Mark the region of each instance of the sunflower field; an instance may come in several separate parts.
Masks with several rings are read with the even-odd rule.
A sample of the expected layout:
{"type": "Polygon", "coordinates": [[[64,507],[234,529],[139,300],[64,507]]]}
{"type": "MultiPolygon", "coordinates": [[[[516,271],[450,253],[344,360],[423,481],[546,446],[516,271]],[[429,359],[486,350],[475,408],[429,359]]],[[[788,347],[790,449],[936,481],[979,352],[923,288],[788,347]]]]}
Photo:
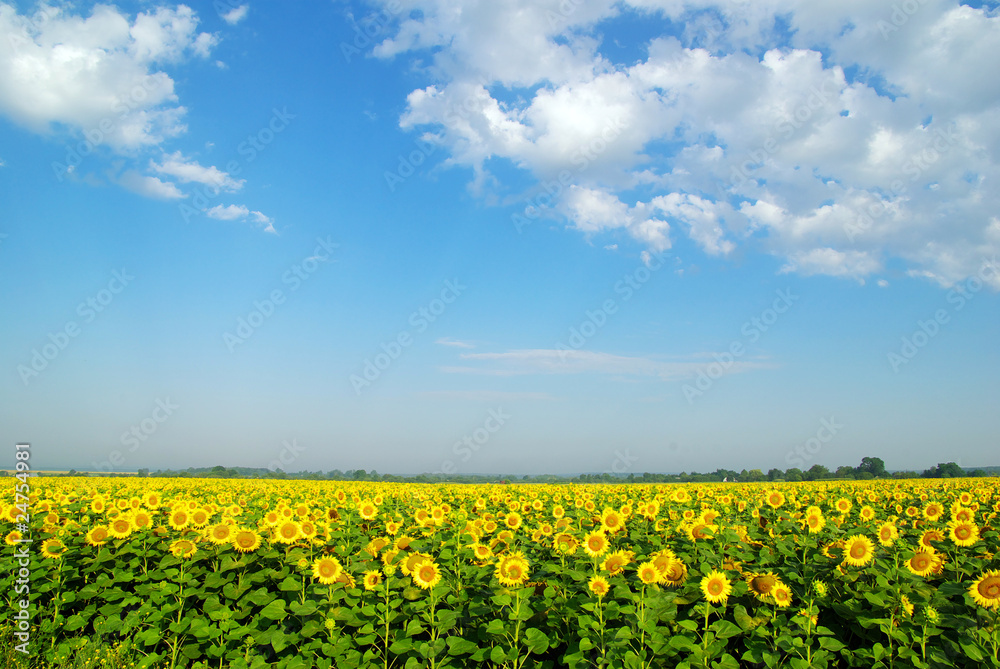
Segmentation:
{"type": "Polygon", "coordinates": [[[744,667],[1000,667],[1000,570],[997,523],[1000,495],[997,478],[756,484],[622,485],[454,485],[186,479],[38,478],[31,483],[29,528],[16,529],[20,513],[13,491],[0,504],[6,544],[0,567],[7,606],[0,610],[6,661],[19,666],[70,667],[80,658],[127,647],[128,667],[400,667],[623,667],[737,668],[744,667]],[[30,597],[30,652],[13,651],[18,600],[30,597]],[[27,545],[30,553],[26,573],[14,553],[27,545]],[[25,580],[30,594],[15,594],[25,580]]]}

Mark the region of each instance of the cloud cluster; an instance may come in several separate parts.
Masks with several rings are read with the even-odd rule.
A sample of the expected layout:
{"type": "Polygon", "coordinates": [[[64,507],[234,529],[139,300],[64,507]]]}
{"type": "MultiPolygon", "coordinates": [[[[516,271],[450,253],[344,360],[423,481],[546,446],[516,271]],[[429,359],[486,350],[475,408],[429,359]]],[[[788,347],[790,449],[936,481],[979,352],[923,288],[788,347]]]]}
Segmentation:
{"type": "Polygon", "coordinates": [[[546,213],[589,235],[629,236],[654,249],[668,248],[683,233],[708,254],[726,256],[743,244],[781,259],[781,271],[865,279],[888,273],[890,265],[947,286],[976,272],[983,260],[1000,252],[1000,194],[997,152],[1000,147],[1000,16],[988,4],[978,8],[943,0],[873,3],[856,0],[833,4],[791,0],[713,2],[702,0],[513,0],[501,4],[483,0],[405,0],[398,24],[372,52],[379,58],[409,58],[423,66],[429,83],[411,92],[399,124],[446,148],[448,164],[471,169],[475,191],[523,182],[525,174],[544,185],[563,173],[570,179],[546,213]],[[633,55],[612,37],[623,17],[658,29],[633,55]]]}
{"type": "MultiPolygon", "coordinates": [[[[198,30],[199,16],[187,5],[153,8],[130,17],[111,5],[96,4],[87,17],[73,14],[66,6],[42,4],[32,13],[21,15],[13,5],[0,1],[0,114],[38,134],[68,138],[73,148],[68,158],[78,158],[104,146],[116,155],[137,163],[111,177],[118,185],[145,197],[176,201],[188,197],[179,185],[200,184],[233,194],[245,184],[213,166],[206,167],[178,152],[164,153],[163,144],[186,133],[185,110],[175,92],[173,79],[162,69],[191,59],[208,60],[220,37],[198,30]],[[160,155],[142,166],[137,161],[149,154],[160,155]]],[[[238,22],[247,14],[248,4],[228,11],[223,18],[230,25],[238,22]]],[[[69,159],[58,167],[67,175],[77,166],[69,159]]],[[[270,220],[255,220],[273,232],[270,220]]]]}

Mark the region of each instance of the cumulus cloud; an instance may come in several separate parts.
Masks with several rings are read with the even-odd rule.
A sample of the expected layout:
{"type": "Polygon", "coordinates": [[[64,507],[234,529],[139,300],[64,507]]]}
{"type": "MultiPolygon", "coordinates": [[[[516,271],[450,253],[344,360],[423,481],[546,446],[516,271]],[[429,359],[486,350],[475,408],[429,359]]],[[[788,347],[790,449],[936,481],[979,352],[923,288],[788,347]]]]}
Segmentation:
{"type": "Polygon", "coordinates": [[[903,22],[884,3],[812,3],[801,0],[770,0],[758,3],[697,0],[579,0],[516,0],[502,4],[471,0],[456,12],[451,0],[414,0],[373,54],[382,58],[406,58],[423,67],[428,82],[410,93],[399,124],[446,148],[445,165],[470,169],[474,191],[496,190],[522,214],[530,202],[518,188],[529,175],[553,201],[543,209],[588,236],[625,233],[649,248],[668,249],[677,235],[686,235],[707,254],[726,257],[741,243],[781,258],[783,271],[863,279],[893,262],[946,286],[976,272],[982,259],[1000,252],[1000,241],[990,228],[1000,206],[998,151],[1000,140],[1000,16],[987,7],[972,7],[950,0],[929,0],[903,22]],[[602,35],[623,14],[660,30],[635,56],[621,56],[602,35]]]}
{"type": "Polygon", "coordinates": [[[146,197],[157,199],[171,200],[184,198],[187,196],[179,190],[176,185],[170,182],[165,182],[156,177],[143,175],[133,170],[127,170],[118,179],[118,184],[130,191],[146,197]]]}
{"type": "Polygon", "coordinates": [[[156,68],[192,56],[206,58],[217,41],[213,35],[197,31],[198,17],[186,5],[139,13],[133,20],[109,5],[94,5],[89,17],[75,16],[63,7],[42,6],[33,14],[22,16],[14,6],[0,2],[0,113],[34,132],[53,133],[63,129],[126,153],[172,138],[186,131],[182,119],[187,110],[179,104],[171,77],[156,68]]]}
{"type": "Polygon", "coordinates": [[[264,228],[264,232],[276,233],[273,223],[273,219],[259,211],[251,210],[244,205],[217,205],[205,211],[207,216],[219,220],[231,221],[238,220],[249,220],[264,228]]]}
{"type": "Polygon", "coordinates": [[[249,9],[249,5],[245,4],[234,8],[222,15],[223,20],[230,25],[234,25],[238,23],[246,17],[249,9]]]}
{"type": "Polygon", "coordinates": [[[218,169],[214,166],[204,167],[197,162],[186,158],[178,151],[173,154],[164,156],[160,164],[151,161],[150,168],[158,173],[173,176],[184,184],[193,182],[215,187],[228,192],[233,192],[241,189],[246,181],[242,179],[234,179],[228,174],[218,169]]]}

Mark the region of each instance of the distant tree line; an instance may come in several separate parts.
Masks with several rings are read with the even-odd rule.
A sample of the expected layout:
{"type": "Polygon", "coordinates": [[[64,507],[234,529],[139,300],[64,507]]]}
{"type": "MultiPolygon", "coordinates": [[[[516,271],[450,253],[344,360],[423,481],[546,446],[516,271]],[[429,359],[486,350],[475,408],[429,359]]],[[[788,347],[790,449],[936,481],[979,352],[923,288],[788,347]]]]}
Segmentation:
{"type": "Polygon", "coordinates": [[[471,484],[484,483],[664,483],[728,482],[797,482],[802,481],[977,477],[1000,475],[1000,467],[986,467],[973,470],[966,469],[953,462],[943,463],[919,473],[915,471],[887,471],[883,459],[876,457],[864,457],[857,467],[841,466],[833,470],[825,466],[817,464],[804,471],[798,468],[784,470],[773,468],[764,473],[761,469],[732,470],[721,468],[709,473],[686,472],[666,474],[660,473],[587,473],[574,476],[542,475],[435,474],[429,473],[410,476],[381,474],[374,470],[346,470],[285,472],[279,469],[216,466],[209,468],[190,468],[183,470],[159,470],[151,474],[146,470],[141,470],[141,475],[181,478],[237,478],[434,483],[447,482],[471,484]]]}

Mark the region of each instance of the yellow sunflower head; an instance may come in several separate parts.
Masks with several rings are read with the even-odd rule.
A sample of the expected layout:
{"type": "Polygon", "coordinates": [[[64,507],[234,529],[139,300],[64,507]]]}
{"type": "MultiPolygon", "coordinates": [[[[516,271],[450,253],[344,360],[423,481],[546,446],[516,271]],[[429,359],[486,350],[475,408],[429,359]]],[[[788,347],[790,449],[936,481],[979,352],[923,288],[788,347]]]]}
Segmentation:
{"type": "Polygon", "coordinates": [[[317,559],[313,562],[312,577],[324,585],[330,585],[336,582],[343,572],[343,568],[341,564],[335,557],[329,556],[325,556],[317,559]]]}
{"type": "Polygon", "coordinates": [[[704,576],[700,584],[700,588],[706,600],[711,603],[725,603],[732,590],[732,586],[725,574],[713,570],[704,576]]]}

